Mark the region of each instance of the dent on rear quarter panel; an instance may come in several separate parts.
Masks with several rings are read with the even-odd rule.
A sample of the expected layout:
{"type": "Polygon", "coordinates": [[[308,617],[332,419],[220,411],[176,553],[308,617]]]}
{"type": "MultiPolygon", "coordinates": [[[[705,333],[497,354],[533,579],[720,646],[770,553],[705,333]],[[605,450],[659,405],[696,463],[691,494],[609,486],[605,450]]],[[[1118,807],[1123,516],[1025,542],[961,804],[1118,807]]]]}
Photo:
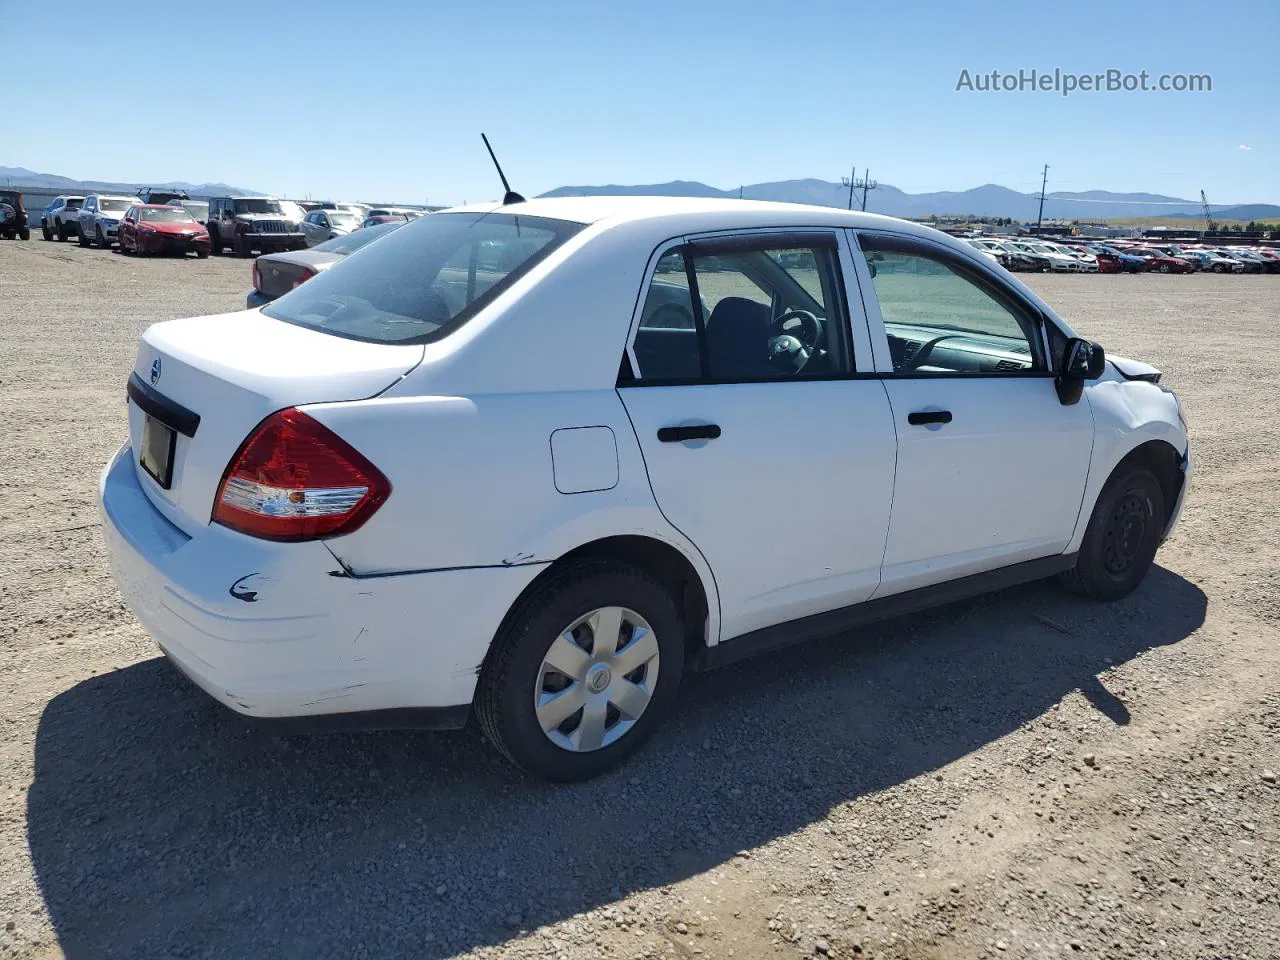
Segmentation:
{"type": "Polygon", "coordinates": [[[1156,385],[1145,381],[1128,381],[1109,369],[1101,379],[1085,387],[1084,396],[1093,411],[1095,435],[1089,473],[1081,509],[1071,543],[1067,546],[1067,553],[1078,550],[1095,503],[1103,486],[1121,460],[1138,446],[1152,440],[1167,441],[1180,455],[1187,451],[1188,439],[1180,421],[1173,397],[1156,385]]]}

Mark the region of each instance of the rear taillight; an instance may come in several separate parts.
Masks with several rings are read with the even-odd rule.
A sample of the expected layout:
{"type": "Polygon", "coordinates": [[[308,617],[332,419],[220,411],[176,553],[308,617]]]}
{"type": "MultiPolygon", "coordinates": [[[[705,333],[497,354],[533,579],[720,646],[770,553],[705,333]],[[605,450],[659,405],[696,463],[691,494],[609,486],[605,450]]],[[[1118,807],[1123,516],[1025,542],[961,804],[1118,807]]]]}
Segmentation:
{"type": "Polygon", "coordinates": [[[219,486],[212,520],[250,536],[277,541],[299,541],[347,534],[359,528],[391,494],[390,483],[378,469],[337,434],[297,409],[290,408],[273,414],[257,426],[232,459],[219,486]]]}
{"type": "Polygon", "coordinates": [[[259,266],[256,260],[255,260],[252,266],[252,283],[255,290],[261,291],[261,275],[259,266]]]}
{"type": "Polygon", "coordinates": [[[292,283],[290,289],[295,289],[303,283],[316,275],[316,272],[308,269],[306,272],[292,283]]]}

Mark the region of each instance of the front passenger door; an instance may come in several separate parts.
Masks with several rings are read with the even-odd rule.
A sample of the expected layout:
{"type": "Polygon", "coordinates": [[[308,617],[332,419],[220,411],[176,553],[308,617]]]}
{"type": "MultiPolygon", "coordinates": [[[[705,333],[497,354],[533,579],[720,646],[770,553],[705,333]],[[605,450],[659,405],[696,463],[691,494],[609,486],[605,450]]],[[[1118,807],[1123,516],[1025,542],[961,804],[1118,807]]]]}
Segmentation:
{"type": "Polygon", "coordinates": [[[1088,399],[1066,406],[1058,398],[1043,318],[1036,307],[982,265],[946,247],[921,239],[871,231],[857,235],[865,258],[863,292],[898,435],[898,454],[892,513],[878,597],[1061,553],[1072,537],[1083,496],[1093,443],[1093,422],[1088,399]]]}

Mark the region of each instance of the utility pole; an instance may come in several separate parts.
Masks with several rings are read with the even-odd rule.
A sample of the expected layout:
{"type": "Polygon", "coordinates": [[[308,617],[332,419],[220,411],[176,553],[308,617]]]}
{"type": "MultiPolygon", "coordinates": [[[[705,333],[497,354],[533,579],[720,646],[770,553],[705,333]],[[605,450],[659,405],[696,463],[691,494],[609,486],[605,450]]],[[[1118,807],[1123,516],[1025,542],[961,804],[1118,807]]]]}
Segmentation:
{"type": "Polygon", "coordinates": [[[744,186],[740,185],[739,190],[739,199],[743,199],[743,187],[744,186]]]}
{"type": "Polygon", "coordinates": [[[1037,233],[1041,227],[1045,194],[1045,189],[1047,182],[1047,172],[1049,168],[1048,164],[1045,164],[1043,172],[1042,183],[1042,188],[1040,196],[1039,209],[1037,220],[1037,233]]]}
{"type": "Polygon", "coordinates": [[[862,191],[861,210],[865,213],[867,202],[867,194],[869,189],[874,189],[878,187],[878,183],[870,179],[870,172],[868,167],[862,183],[862,191]]]}
{"type": "Polygon", "coordinates": [[[843,186],[848,187],[849,191],[847,205],[847,209],[852,210],[853,196],[856,180],[856,165],[851,168],[851,173],[849,177],[842,177],[841,182],[843,186]]]}

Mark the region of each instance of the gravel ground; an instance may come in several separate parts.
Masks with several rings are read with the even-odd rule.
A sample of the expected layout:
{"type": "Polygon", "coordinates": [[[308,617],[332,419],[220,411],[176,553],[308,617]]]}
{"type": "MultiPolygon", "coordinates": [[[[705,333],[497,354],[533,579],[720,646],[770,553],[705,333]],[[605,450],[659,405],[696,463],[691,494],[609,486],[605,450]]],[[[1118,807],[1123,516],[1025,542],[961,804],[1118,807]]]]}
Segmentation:
{"type": "Polygon", "coordinates": [[[155,320],[238,308],[249,280],[246,261],[147,260],[35,241],[0,244],[0,610],[0,956],[40,957],[680,957],[1054,958],[1059,956],[1268,959],[1280,956],[1280,508],[1280,277],[1036,276],[1030,282],[1081,329],[1116,352],[1156,363],[1184,398],[1195,441],[1196,477],[1181,526],[1143,588],[1121,604],[1093,606],[1042,583],[695,679],[675,718],[631,764],[592,784],[556,788],[526,780],[496,760],[474,732],[275,738],[250,729],[176,676],[120,603],[106,568],[95,503],[96,474],[125,433],[124,386],[141,330],[155,320]]]}

